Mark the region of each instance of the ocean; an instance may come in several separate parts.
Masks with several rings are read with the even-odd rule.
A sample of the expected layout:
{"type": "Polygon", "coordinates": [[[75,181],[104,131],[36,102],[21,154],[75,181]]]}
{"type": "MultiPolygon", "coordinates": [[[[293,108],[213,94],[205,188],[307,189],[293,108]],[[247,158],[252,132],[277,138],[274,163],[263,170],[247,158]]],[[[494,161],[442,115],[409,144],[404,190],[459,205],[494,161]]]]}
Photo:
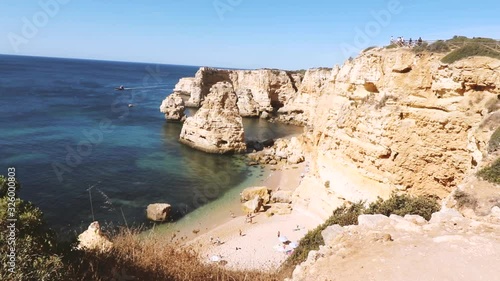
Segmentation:
{"type": "MultiPolygon", "coordinates": [[[[149,203],[164,202],[172,205],[171,219],[175,221],[210,202],[216,200],[239,185],[263,174],[262,168],[246,166],[243,156],[211,155],[187,147],[177,142],[182,124],[165,122],[163,114],[159,112],[160,103],[173,89],[179,78],[193,76],[199,67],[195,66],[167,65],[0,55],[0,174],[6,175],[9,167],[15,167],[17,180],[22,184],[18,195],[23,199],[31,201],[43,211],[50,226],[61,235],[73,234],[87,227],[94,219],[111,226],[122,225],[151,225],[146,218],[145,209],[149,203]],[[121,85],[125,85],[126,91],[114,90],[121,85]]],[[[277,138],[301,132],[302,128],[280,124],[273,124],[257,119],[244,119],[246,139],[277,138]]]]}

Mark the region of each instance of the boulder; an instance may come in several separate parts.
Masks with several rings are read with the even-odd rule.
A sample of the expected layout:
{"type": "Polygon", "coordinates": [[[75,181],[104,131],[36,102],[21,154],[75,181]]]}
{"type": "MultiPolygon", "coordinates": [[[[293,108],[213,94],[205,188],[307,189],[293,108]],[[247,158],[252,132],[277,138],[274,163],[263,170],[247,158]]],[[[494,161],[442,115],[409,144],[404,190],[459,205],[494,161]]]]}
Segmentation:
{"type": "Polygon", "coordinates": [[[78,244],[77,249],[89,251],[109,252],[112,248],[113,244],[107,237],[102,234],[99,223],[97,221],[93,221],[89,226],[87,230],[82,233],[78,236],[78,244]]]}
{"type": "Polygon", "coordinates": [[[303,162],[305,159],[303,155],[296,153],[298,154],[292,154],[287,157],[287,162],[290,164],[297,164],[303,162]]]}
{"type": "Polygon", "coordinates": [[[267,111],[263,111],[260,116],[261,119],[269,119],[271,117],[269,113],[267,111]]]}
{"type": "Polygon", "coordinates": [[[246,202],[242,204],[242,208],[243,212],[248,214],[251,213],[258,213],[263,205],[262,200],[259,196],[256,195],[253,199],[246,202]]]}
{"type": "Polygon", "coordinates": [[[212,87],[202,106],[194,116],[187,118],[183,125],[180,135],[180,142],[202,151],[209,153],[217,153],[221,154],[228,153],[241,153],[246,151],[246,147],[244,139],[244,130],[242,120],[237,107],[237,97],[230,83],[226,82],[219,82],[212,87]]]}
{"type": "Polygon", "coordinates": [[[156,222],[162,222],[166,220],[171,210],[171,206],[170,204],[162,203],[154,203],[156,204],[152,204],[148,205],[147,210],[147,215],[148,219],[149,219],[156,222]]]}
{"type": "Polygon", "coordinates": [[[240,200],[243,202],[251,200],[257,197],[261,199],[262,199],[263,204],[265,204],[269,203],[270,199],[269,190],[268,188],[264,186],[259,186],[261,187],[253,187],[247,188],[242,191],[240,195],[240,200]]]}
{"type": "Polygon", "coordinates": [[[338,236],[344,232],[344,228],[337,224],[328,227],[324,230],[321,233],[322,236],[325,243],[325,245],[331,245],[335,240],[338,236]]]}
{"type": "Polygon", "coordinates": [[[438,212],[434,213],[433,213],[429,222],[432,224],[436,224],[450,222],[457,222],[463,220],[464,218],[457,210],[453,209],[443,209],[438,212]]]}
{"type": "Polygon", "coordinates": [[[267,211],[267,212],[270,216],[275,215],[284,215],[291,214],[292,210],[292,208],[291,204],[285,203],[275,203],[271,205],[271,206],[267,211]]]}
{"type": "Polygon", "coordinates": [[[368,228],[377,228],[386,226],[391,224],[391,219],[390,219],[386,216],[380,214],[376,214],[374,215],[360,215],[358,218],[358,225],[367,227],[368,228]]]}
{"type": "Polygon", "coordinates": [[[185,105],[183,100],[180,94],[178,93],[174,93],[170,95],[162,102],[162,103],[160,107],[160,111],[165,114],[165,116],[166,120],[171,121],[184,121],[185,117],[184,111],[185,109],[185,105]]]}
{"type": "Polygon", "coordinates": [[[280,190],[279,191],[273,192],[271,197],[271,201],[275,203],[291,203],[292,201],[292,191],[288,191],[280,190]]]}

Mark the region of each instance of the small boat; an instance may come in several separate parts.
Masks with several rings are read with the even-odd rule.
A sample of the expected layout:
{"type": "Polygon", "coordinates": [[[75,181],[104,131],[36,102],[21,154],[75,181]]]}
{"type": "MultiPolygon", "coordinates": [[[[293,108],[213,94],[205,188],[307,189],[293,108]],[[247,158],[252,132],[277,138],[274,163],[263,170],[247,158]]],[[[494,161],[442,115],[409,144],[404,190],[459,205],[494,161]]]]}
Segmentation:
{"type": "Polygon", "coordinates": [[[121,86],[115,88],[115,90],[119,90],[120,91],[125,90],[125,88],[122,84],[121,86]]]}
{"type": "Polygon", "coordinates": [[[129,108],[134,107],[134,104],[128,104],[128,106],[129,108]]]}

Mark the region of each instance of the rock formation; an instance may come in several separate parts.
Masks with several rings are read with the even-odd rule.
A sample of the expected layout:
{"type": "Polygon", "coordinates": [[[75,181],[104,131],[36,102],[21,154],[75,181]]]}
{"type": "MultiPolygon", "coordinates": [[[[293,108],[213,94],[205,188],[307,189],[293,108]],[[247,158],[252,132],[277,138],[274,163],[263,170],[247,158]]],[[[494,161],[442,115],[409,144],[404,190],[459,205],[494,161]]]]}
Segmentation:
{"type": "Polygon", "coordinates": [[[183,100],[180,94],[178,93],[173,93],[167,97],[162,103],[160,107],[160,111],[165,114],[165,116],[166,120],[171,121],[184,121],[185,117],[184,111],[185,109],[185,105],[183,100]]]}
{"type": "Polygon", "coordinates": [[[109,252],[112,248],[113,244],[101,231],[99,223],[96,221],[90,224],[87,230],[82,233],[78,236],[78,249],[89,251],[109,252]]]}
{"type": "Polygon", "coordinates": [[[465,218],[455,210],[445,209],[434,214],[429,222],[419,216],[411,215],[402,216],[364,215],[360,216],[358,225],[342,227],[338,225],[329,226],[321,233],[326,244],[320,247],[319,251],[310,251],[306,261],[295,268],[293,277],[287,281],[326,280],[332,276],[339,280],[386,280],[390,281],[401,280],[438,280],[442,279],[459,280],[487,280],[496,275],[500,259],[496,254],[500,249],[500,225],[480,222],[465,218]]]}
{"type": "Polygon", "coordinates": [[[302,74],[295,72],[290,72],[279,70],[264,69],[256,70],[226,70],[201,67],[193,78],[182,78],[175,87],[174,92],[190,96],[186,106],[191,107],[200,107],[209,93],[212,86],[219,82],[229,82],[232,86],[238,98],[238,107],[242,116],[253,116],[258,117],[265,112],[269,113],[281,107],[297,92],[297,88],[300,84],[302,80],[302,74]]]}
{"type": "Polygon", "coordinates": [[[147,211],[146,209],[148,219],[157,222],[163,222],[167,219],[169,214],[170,214],[171,209],[171,205],[166,203],[154,203],[156,204],[151,204],[147,206],[147,211]]]}
{"type": "Polygon", "coordinates": [[[240,153],[246,150],[242,120],[237,107],[237,97],[230,83],[226,82],[221,82],[212,86],[210,93],[206,98],[202,106],[194,116],[187,118],[183,125],[180,136],[180,141],[194,148],[211,153],[240,153]]]}
{"type": "Polygon", "coordinates": [[[256,197],[258,197],[262,200],[263,204],[267,204],[270,200],[270,191],[267,187],[263,186],[259,187],[253,187],[247,188],[242,191],[240,195],[240,200],[243,202],[251,200],[256,197]]]}

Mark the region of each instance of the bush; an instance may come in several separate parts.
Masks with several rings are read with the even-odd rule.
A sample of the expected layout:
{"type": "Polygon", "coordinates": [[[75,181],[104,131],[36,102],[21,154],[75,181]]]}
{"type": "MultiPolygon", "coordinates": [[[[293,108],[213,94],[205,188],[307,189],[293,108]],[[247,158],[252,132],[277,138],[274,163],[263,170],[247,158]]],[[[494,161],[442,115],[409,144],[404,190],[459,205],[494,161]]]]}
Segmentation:
{"type": "Polygon", "coordinates": [[[441,40],[439,40],[431,44],[427,47],[427,50],[431,52],[443,53],[451,51],[448,45],[445,41],[441,40]]]}
{"type": "Polygon", "coordinates": [[[440,60],[444,63],[450,64],[452,63],[468,57],[475,56],[484,56],[493,58],[500,59],[500,53],[481,44],[482,43],[473,42],[466,45],[453,51],[440,60]]]}
{"type": "Polygon", "coordinates": [[[429,43],[423,42],[422,44],[415,46],[412,50],[416,53],[420,53],[426,51],[427,51],[429,45],[427,44],[429,43]]]}
{"type": "Polygon", "coordinates": [[[283,267],[293,267],[303,262],[307,259],[308,253],[313,250],[318,250],[320,245],[324,245],[324,241],[321,232],[329,226],[337,224],[341,226],[354,225],[358,224],[358,216],[362,214],[382,214],[388,216],[392,214],[403,216],[407,214],[419,215],[428,220],[431,218],[432,213],[439,211],[439,205],[435,198],[429,198],[422,196],[415,197],[408,195],[400,195],[393,193],[389,199],[383,201],[380,197],[376,202],[371,203],[366,209],[363,202],[359,202],[350,206],[344,205],[336,209],[330,218],[313,230],[310,231],[300,240],[299,245],[285,263],[283,267]]]}
{"type": "Polygon", "coordinates": [[[387,49],[391,49],[398,48],[398,45],[396,44],[391,44],[385,47],[387,49]]]}
{"type": "Polygon", "coordinates": [[[492,135],[489,141],[488,146],[488,151],[489,153],[493,153],[495,151],[500,148],[500,127],[498,127],[492,135]]]}
{"type": "MultiPolygon", "coordinates": [[[[57,251],[57,246],[55,234],[47,227],[43,218],[43,214],[39,209],[29,202],[16,198],[14,202],[17,222],[15,224],[16,231],[15,250],[16,255],[15,260],[16,269],[14,273],[9,272],[8,258],[10,241],[8,240],[9,232],[7,226],[11,223],[6,220],[11,218],[8,211],[9,203],[12,203],[6,195],[7,187],[6,177],[0,176],[0,246],[0,264],[0,276],[2,276],[2,280],[62,280],[66,279],[62,258],[57,251]]],[[[16,181],[16,194],[19,190],[20,186],[16,181]]]]}
{"type": "Polygon", "coordinates": [[[363,203],[360,202],[349,206],[344,205],[334,210],[333,215],[322,224],[310,231],[301,239],[299,244],[291,256],[289,257],[284,265],[286,267],[293,267],[301,263],[306,260],[309,252],[313,250],[319,250],[319,245],[324,245],[324,241],[321,232],[329,226],[337,224],[343,226],[358,224],[358,216],[362,214],[364,209],[363,203]]]}
{"type": "Polygon", "coordinates": [[[500,184],[500,158],[498,158],[491,166],[481,169],[476,175],[483,179],[492,183],[499,184],[500,184]]]}
{"type": "Polygon", "coordinates": [[[375,46],[371,46],[363,50],[363,52],[366,52],[375,48],[377,47],[375,46]]]}
{"type": "Polygon", "coordinates": [[[453,195],[453,197],[457,202],[457,208],[461,208],[465,207],[475,209],[477,205],[477,199],[475,198],[471,195],[465,192],[460,190],[456,190],[453,195]]]}

